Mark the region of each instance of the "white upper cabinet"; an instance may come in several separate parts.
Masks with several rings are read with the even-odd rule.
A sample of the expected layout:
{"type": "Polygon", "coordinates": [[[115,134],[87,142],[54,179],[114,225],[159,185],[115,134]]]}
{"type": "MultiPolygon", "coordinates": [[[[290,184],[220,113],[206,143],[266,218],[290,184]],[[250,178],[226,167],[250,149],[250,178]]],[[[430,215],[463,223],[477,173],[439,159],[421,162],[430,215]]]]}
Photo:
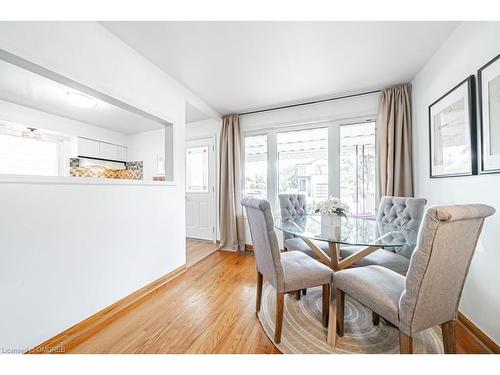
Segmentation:
{"type": "Polygon", "coordinates": [[[119,160],[118,157],[118,145],[108,143],[100,142],[100,158],[104,159],[113,160],[119,160]]]}
{"type": "Polygon", "coordinates": [[[78,137],[78,156],[120,161],[127,161],[127,147],[125,146],[118,145],[85,138],[78,137]]]}
{"type": "Polygon", "coordinates": [[[116,160],[125,161],[127,160],[127,147],[118,145],[118,159],[116,160]]]}
{"type": "Polygon", "coordinates": [[[93,140],[85,138],[82,138],[78,137],[78,155],[81,156],[85,156],[90,157],[99,158],[100,150],[99,144],[100,142],[93,140]]]}

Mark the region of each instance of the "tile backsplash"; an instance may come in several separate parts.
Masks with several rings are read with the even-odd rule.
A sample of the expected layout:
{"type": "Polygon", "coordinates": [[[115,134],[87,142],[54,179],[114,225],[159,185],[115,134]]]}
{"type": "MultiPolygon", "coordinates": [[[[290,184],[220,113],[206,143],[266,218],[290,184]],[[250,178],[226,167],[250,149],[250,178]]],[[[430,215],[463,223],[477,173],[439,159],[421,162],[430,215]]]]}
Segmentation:
{"type": "Polygon", "coordinates": [[[125,169],[119,169],[103,166],[81,166],[81,158],[70,158],[70,176],[77,177],[100,178],[118,179],[139,180],[143,180],[143,162],[139,161],[125,162],[125,169]]]}

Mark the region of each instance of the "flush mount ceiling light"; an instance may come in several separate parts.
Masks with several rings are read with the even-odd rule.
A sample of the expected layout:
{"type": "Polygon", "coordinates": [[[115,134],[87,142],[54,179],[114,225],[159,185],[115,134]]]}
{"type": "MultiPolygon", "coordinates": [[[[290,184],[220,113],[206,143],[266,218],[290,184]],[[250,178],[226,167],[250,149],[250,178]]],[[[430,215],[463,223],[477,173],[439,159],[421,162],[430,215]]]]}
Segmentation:
{"type": "Polygon", "coordinates": [[[95,107],[97,104],[96,100],[93,98],[84,94],[76,92],[67,92],[66,94],[66,98],[67,102],[74,106],[81,108],[87,109],[95,107]]]}

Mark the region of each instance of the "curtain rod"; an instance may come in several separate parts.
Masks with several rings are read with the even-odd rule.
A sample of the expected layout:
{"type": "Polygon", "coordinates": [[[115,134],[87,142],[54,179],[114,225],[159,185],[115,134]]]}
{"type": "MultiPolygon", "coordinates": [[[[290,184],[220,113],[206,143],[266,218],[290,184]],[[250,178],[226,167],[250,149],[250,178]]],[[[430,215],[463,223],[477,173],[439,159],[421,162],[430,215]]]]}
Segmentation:
{"type": "Polygon", "coordinates": [[[266,112],[271,111],[291,108],[295,107],[315,104],[343,99],[360,96],[372,94],[380,92],[380,88],[379,90],[375,90],[371,91],[348,95],[332,98],[325,99],[314,101],[295,104],[288,105],[277,107],[260,110],[250,111],[238,114],[241,116],[253,114],[266,112]]]}

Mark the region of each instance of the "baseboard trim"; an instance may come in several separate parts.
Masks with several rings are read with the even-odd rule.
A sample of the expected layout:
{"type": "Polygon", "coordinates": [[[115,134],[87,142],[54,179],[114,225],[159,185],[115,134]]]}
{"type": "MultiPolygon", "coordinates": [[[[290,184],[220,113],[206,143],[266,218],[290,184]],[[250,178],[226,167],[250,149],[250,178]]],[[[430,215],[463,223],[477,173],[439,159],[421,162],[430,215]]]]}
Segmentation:
{"type": "Polygon", "coordinates": [[[140,289],[116,302],[104,309],[46,341],[29,350],[26,354],[39,354],[62,353],[74,347],[86,339],[141,303],[145,298],[187,270],[185,265],[178,268],[140,289]]]}
{"type": "Polygon", "coordinates": [[[500,347],[488,336],[482,331],[473,323],[465,316],[462,313],[458,312],[458,321],[474,336],[488,349],[493,353],[500,354],[500,347]]]}

